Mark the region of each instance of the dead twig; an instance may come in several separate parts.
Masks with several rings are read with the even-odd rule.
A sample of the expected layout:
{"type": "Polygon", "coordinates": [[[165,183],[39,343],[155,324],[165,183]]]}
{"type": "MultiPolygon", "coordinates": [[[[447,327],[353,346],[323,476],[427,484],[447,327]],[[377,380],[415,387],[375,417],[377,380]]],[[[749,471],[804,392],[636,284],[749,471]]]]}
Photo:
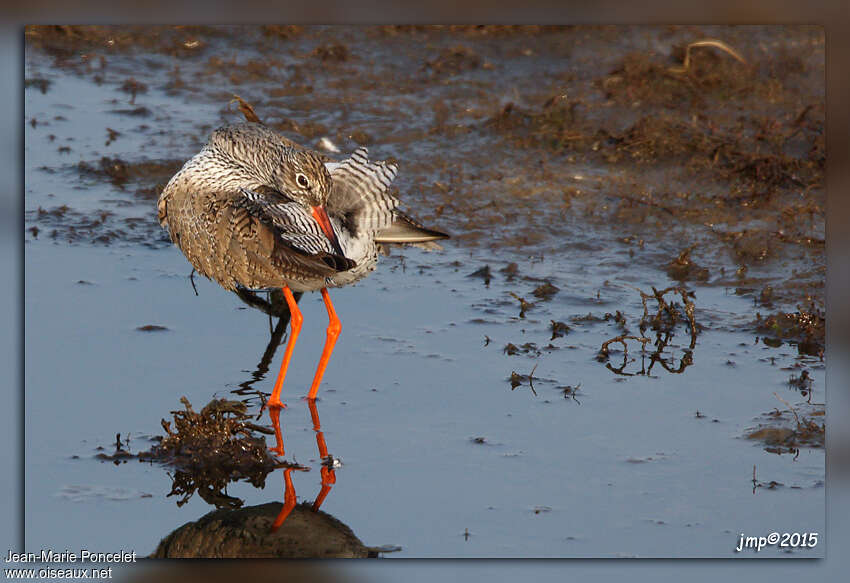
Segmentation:
{"type": "Polygon", "coordinates": [[[229,102],[232,103],[237,102],[239,106],[239,110],[243,115],[248,122],[258,123],[262,124],[261,120],[258,117],[255,112],[253,107],[239,96],[234,94],[234,98],[229,102]]]}
{"type": "Polygon", "coordinates": [[[685,73],[689,70],[690,64],[690,54],[692,48],[703,47],[715,47],[727,53],[741,63],[746,65],[746,61],[736,50],[726,43],[717,39],[702,39],[688,44],[685,51],[685,56],[682,65],[668,68],[669,73],[680,74],[685,73]]]}
{"type": "Polygon", "coordinates": [[[194,279],[194,275],[196,271],[193,267],[191,274],[190,272],[190,274],[189,279],[195,294],[197,296],[199,295],[197,289],[194,279]]]}
{"type": "Polygon", "coordinates": [[[534,396],[538,396],[533,386],[533,375],[538,365],[536,362],[533,368],[528,377],[529,381],[529,385],[531,390],[534,395],[534,396]]]}
{"type": "MultiPolygon", "coordinates": [[[[683,287],[673,286],[660,290],[652,286],[652,294],[646,293],[634,286],[626,285],[639,293],[643,307],[643,314],[640,321],[640,336],[629,335],[628,331],[603,343],[596,359],[603,363],[609,359],[609,346],[613,343],[621,343],[624,349],[624,364],[619,369],[614,368],[609,362],[606,366],[615,373],[630,376],[632,374],[624,372],[627,362],[628,346],[626,340],[633,340],[642,343],[642,352],[651,340],[645,334],[646,329],[650,327],[656,331],[655,351],[650,357],[650,367],[636,374],[649,374],[656,361],[660,362],[662,367],[670,373],[681,374],[689,366],[693,364],[693,350],[696,344],[697,326],[695,319],[695,305],[691,299],[695,295],[683,287]],[[661,355],[673,336],[673,330],[678,322],[683,319],[687,320],[690,331],[690,347],[684,350],[678,368],[673,368],[673,362],[668,363],[661,355]],[[665,300],[664,296],[671,292],[680,295],[685,307],[681,308],[665,300]],[[649,299],[654,299],[658,306],[655,315],[651,317],[648,305],[649,299]]],[[[623,327],[625,330],[625,319],[618,313],[623,322],[623,327]]]]}
{"type": "Polygon", "coordinates": [[[537,394],[533,386],[533,375],[538,365],[537,366],[537,362],[527,377],[523,375],[518,374],[516,371],[512,371],[511,376],[509,380],[511,384],[511,389],[512,391],[522,384],[522,381],[528,379],[530,388],[535,397],[537,394]]]}
{"type": "Polygon", "coordinates": [[[634,340],[642,343],[643,347],[652,340],[649,338],[623,334],[614,338],[608,340],[603,343],[600,349],[600,355],[606,357],[607,357],[609,353],[608,346],[613,343],[618,342],[622,344],[624,349],[624,353],[628,353],[628,347],[625,340],[634,340]]]}
{"type": "Polygon", "coordinates": [[[798,427],[803,426],[798,415],[795,410],[788,402],[783,399],[774,391],[774,396],[790,410],[794,416],[798,427]]]}
{"type": "Polygon", "coordinates": [[[525,318],[525,314],[527,310],[531,309],[535,304],[527,301],[523,298],[512,292],[509,292],[509,296],[510,295],[520,302],[520,311],[519,318],[525,318]]]}

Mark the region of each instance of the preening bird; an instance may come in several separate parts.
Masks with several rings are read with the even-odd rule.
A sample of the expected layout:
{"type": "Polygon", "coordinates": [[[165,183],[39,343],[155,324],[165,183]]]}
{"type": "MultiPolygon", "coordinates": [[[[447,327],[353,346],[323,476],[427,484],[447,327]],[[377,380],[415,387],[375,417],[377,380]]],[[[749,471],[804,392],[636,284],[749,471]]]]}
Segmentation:
{"type": "Polygon", "coordinates": [[[228,289],[264,290],[281,287],[291,313],[291,331],[280,370],[268,406],[281,408],[280,392],[303,320],[292,292],[321,291],[329,318],[326,341],[308,397],[314,399],[341,328],[327,289],[352,284],[374,271],[382,244],[430,244],[449,235],[424,227],[398,210],[399,202],[390,188],[398,170],[395,163],[369,161],[367,149],[359,148],[347,160],[331,161],[321,154],[304,148],[259,123],[239,123],[215,129],[206,145],[172,177],[157,200],[160,223],[197,271],[228,289]]]}

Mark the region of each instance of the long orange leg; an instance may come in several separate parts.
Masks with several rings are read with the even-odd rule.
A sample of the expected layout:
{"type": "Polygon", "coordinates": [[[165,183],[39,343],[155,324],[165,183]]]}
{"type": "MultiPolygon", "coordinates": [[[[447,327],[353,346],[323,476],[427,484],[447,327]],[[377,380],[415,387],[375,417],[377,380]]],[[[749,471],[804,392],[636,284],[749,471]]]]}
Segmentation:
{"type": "Polygon", "coordinates": [[[302,326],[303,317],[298,307],[291,290],[288,286],[284,286],[282,289],[289,308],[291,317],[290,322],[290,335],[282,362],[280,371],[276,380],[272,394],[267,404],[270,407],[280,408],[284,406],[280,399],[280,394],[281,390],[291,358],[297,338],[302,326]]]}
{"type": "Polygon", "coordinates": [[[326,341],[310,391],[308,395],[309,400],[315,400],[317,392],[335,344],[338,337],[341,331],[341,323],[336,314],[328,293],[327,288],[323,288],[321,292],[329,317],[329,322],[326,341]]]}

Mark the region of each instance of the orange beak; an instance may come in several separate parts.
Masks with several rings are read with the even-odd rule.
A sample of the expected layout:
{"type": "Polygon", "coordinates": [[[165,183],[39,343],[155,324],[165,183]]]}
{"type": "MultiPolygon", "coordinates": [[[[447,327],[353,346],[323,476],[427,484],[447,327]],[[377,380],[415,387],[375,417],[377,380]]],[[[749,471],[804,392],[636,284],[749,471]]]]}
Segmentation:
{"type": "Polygon", "coordinates": [[[332,244],[335,250],[339,255],[344,257],[344,254],[339,243],[330,220],[323,206],[312,206],[312,214],[315,219],[328,239],[332,244]]]}

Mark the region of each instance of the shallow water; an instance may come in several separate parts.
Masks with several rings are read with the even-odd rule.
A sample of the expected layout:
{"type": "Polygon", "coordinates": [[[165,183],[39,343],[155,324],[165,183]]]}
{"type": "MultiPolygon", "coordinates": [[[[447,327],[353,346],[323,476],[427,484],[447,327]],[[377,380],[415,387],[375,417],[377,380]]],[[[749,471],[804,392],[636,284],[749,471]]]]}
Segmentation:
{"type": "MultiPolygon", "coordinates": [[[[824,531],[824,454],[822,448],[801,448],[798,455],[770,453],[744,435],[775,408],[786,408],[773,394],[806,411],[803,397],[787,385],[792,365],[803,365],[814,379],[814,402],[823,402],[824,364],[815,357],[800,357],[794,345],[766,346],[744,326],[754,318],[753,300],[721,285],[693,285],[700,332],[691,364],[675,375],[656,362],[649,375],[617,375],[595,358],[602,342],[621,333],[613,321],[572,323],[571,317],[622,311],[634,332],[643,309],[637,290],[674,285],[655,258],[669,255],[669,242],[650,237],[634,258],[619,238],[635,233],[635,225],[587,223],[543,192],[537,202],[517,199],[493,184],[489,196],[515,217],[498,227],[499,237],[529,229],[541,233],[530,245],[473,245],[459,236],[438,253],[408,249],[383,259],[377,272],[356,286],[331,292],[344,328],[316,403],[328,449],[342,464],[322,509],[349,526],[366,545],[402,547],[389,557],[730,557],[740,535],[824,531]],[[545,279],[560,289],[546,302],[531,294],[545,279]],[[564,337],[551,339],[550,321],[565,321],[572,329],[564,337]],[[530,354],[507,355],[504,346],[535,343],[530,354]],[[512,390],[510,377],[533,372],[533,392],[527,380],[512,390]],[[522,317],[513,293],[535,303],[522,317]],[[490,282],[468,275],[487,265],[492,269],[490,282]],[[499,270],[512,261],[520,271],[512,280],[499,270]],[[763,487],[753,488],[753,466],[763,487]]],[[[188,279],[191,266],[157,226],[153,201],[137,194],[151,179],[132,176],[123,186],[81,173],[75,165],[109,156],[131,161],[181,161],[195,152],[210,126],[239,117],[221,111],[223,100],[190,92],[168,94],[162,71],[139,56],[110,56],[103,85],[54,63],[39,51],[27,51],[27,76],[51,80],[47,93],[27,88],[25,117],[50,123],[27,124],[25,146],[27,227],[41,225],[37,235],[26,233],[26,549],[76,547],[151,553],[164,535],[213,509],[197,496],[178,509],[165,467],[134,461],[118,465],[93,458],[102,449],[111,454],[116,433],[131,437],[130,451],[146,450],[183,395],[198,409],[215,397],[236,398],[231,391],[251,379],[269,340],[269,318],[203,278],[196,277],[197,296],[188,279]],[[128,70],[151,87],[134,100],[115,89],[128,70]],[[144,119],[109,112],[140,104],[154,112],[144,119]],[[112,213],[100,226],[80,226],[105,208],[112,213]],[[72,209],[54,218],[37,215],[64,204],[72,209]],[[105,245],[93,238],[118,228],[105,245]],[[121,132],[108,146],[106,127],[121,132]],[[165,326],[165,331],[139,332],[146,325],[165,326]]],[[[420,184],[453,179],[433,161],[446,152],[498,146],[475,135],[404,140],[404,131],[423,131],[426,121],[371,115],[382,103],[357,104],[355,89],[340,89],[345,115],[314,114],[310,122],[362,128],[374,139],[377,155],[403,159],[399,184],[411,212],[463,236],[466,218],[438,216],[420,184]]],[[[326,314],[317,293],[301,299],[305,322],[284,388],[283,428],[287,459],[312,468],[293,477],[299,500],[312,501],[321,487],[319,454],[305,396],[324,340],[326,314]]],[[[270,474],[263,490],[238,482],[226,491],[250,506],[283,499],[283,472],[270,474]]],[[[362,42],[354,69],[370,70],[369,61],[392,53],[386,42],[348,32],[347,42],[362,42]]],[[[604,194],[604,167],[571,167],[574,184],[604,194]]],[[[691,338],[681,326],[663,353],[677,369],[691,338]]],[[[427,98],[413,93],[406,104],[385,106],[420,116],[427,98]]],[[[254,388],[270,392],[283,349],[254,388]]],[[[521,173],[524,154],[509,154],[494,164],[521,173]]],[[[627,373],[641,372],[641,349],[630,344],[627,373]]],[[[759,268],[759,275],[780,277],[793,259],[759,268]]],[[[263,80],[233,88],[246,99],[273,81],[263,80]]],[[[315,46],[307,37],[286,56],[297,62],[315,46]]],[[[227,38],[215,40],[205,56],[232,54],[227,38]]],[[[316,76],[313,91],[334,91],[334,77],[316,76]]],[[[182,63],[184,75],[203,70],[203,59],[182,63]]],[[[544,56],[535,62],[543,73],[558,66],[544,56]]],[[[293,120],[307,106],[287,98],[293,120]]],[[[521,73],[505,64],[506,87],[521,73]]],[[[791,556],[823,556],[823,545],[791,556]]],[[[448,89],[460,101],[472,89],[448,89]]],[[[770,546],[757,556],[787,555],[770,546]]],[[[614,350],[610,363],[618,368],[624,355],[614,350]]],[[[464,183],[451,186],[462,197],[464,183]]],[[[493,168],[468,170],[484,175],[493,168]]]]}

